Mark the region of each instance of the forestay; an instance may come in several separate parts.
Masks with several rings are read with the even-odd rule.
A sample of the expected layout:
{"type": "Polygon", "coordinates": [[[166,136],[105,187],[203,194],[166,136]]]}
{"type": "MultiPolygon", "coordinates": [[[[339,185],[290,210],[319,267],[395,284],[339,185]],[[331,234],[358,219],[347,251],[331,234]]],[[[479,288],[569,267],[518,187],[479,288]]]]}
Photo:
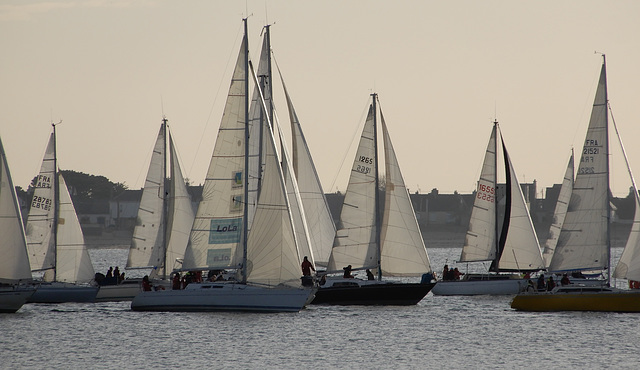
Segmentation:
{"type": "Polygon", "coordinates": [[[371,105],[367,116],[351,171],[348,185],[346,191],[340,218],[341,222],[338,226],[335,240],[328,266],[328,270],[338,270],[348,265],[355,267],[372,268],[377,268],[377,248],[375,235],[376,229],[376,209],[375,194],[376,190],[375,168],[376,148],[374,132],[374,113],[373,105],[371,105]]]}
{"type": "Polygon", "coordinates": [[[139,268],[159,266],[164,262],[164,241],[165,205],[164,201],[165,193],[165,152],[166,144],[164,123],[160,129],[152,153],[149,167],[143,189],[128,257],[127,268],[139,268]]]}
{"type": "Polygon", "coordinates": [[[490,261],[496,258],[496,241],[497,237],[496,226],[496,180],[497,176],[496,167],[496,143],[497,125],[494,125],[485,154],[471,215],[469,225],[461,255],[460,262],[490,261]]]}

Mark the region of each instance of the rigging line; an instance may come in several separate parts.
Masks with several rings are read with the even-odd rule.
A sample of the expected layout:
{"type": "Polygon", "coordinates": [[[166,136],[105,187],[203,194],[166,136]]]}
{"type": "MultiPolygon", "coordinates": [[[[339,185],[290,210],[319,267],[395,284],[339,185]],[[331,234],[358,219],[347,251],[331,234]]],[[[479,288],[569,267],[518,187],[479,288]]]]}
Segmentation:
{"type": "MultiPolygon", "coordinates": [[[[235,51],[239,35],[244,33],[237,30],[236,34],[236,38],[234,42],[222,75],[221,75],[219,84],[213,100],[212,104],[200,137],[191,165],[189,168],[188,173],[186,177],[191,177],[190,174],[191,174],[202,145],[202,143],[205,137],[205,133],[209,126],[213,112],[219,97],[221,87],[223,86],[223,82],[225,81],[229,66],[234,55],[238,54],[233,52],[235,51]]],[[[239,29],[243,29],[242,22],[239,29]]]]}
{"type": "Polygon", "coordinates": [[[635,198],[640,201],[640,195],[638,194],[638,190],[632,171],[625,148],[623,144],[622,139],[619,133],[617,125],[609,102],[607,102],[607,106],[610,113],[614,129],[618,138],[621,149],[629,174],[634,191],[635,198]]]}
{"type": "Polygon", "coordinates": [[[364,117],[369,108],[370,103],[369,102],[370,96],[367,96],[366,103],[360,115],[359,122],[365,122],[360,125],[356,125],[351,138],[350,143],[347,147],[342,157],[341,163],[340,163],[331,183],[330,189],[334,189],[335,185],[340,174],[343,170],[344,165],[347,158],[352,158],[356,155],[349,157],[348,154],[352,146],[354,146],[354,142],[358,136],[358,133],[362,131],[362,127],[366,124],[364,117]]]}

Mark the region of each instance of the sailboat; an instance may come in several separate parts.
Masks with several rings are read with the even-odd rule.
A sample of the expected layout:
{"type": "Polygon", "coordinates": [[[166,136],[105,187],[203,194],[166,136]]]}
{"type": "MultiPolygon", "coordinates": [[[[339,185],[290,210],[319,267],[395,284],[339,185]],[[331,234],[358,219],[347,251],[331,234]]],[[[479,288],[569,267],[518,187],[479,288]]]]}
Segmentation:
{"type": "Polygon", "coordinates": [[[2,257],[0,261],[0,313],[13,313],[20,309],[27,300],[36,291],[32,285],[28,285],[32,280],[26,245],[26,239],[20,209],[12,179],[10,173],[2,141],[0,139],[0,228],[2,237],[0,241],[0,253],[2,257]]]}
{"type": "Polygon", "coordinates": [[[374,92],[353,164],[334,243],[329,260],[327,273],[335,272],[347,268],[342,277],[323,276],[313,304],[370,305],[413,305],[421,301],[435,285],[431,280],[432,275],[429,258],[401,172],[384,118],[380,109],[380,121],[382,128],[385,158],[385,203],[380,202],[379,190],[379,167],[377,138],[378,124],[378,96],[374,92]],[[385,276],[424,276],[421,283],[405,283],[381,279],[385,276]],[[367,280],[350,277],[351,267],[355,270],[369,270],[367,280]]]}
{"type": "MultiPolygon", "coordinates": [[[[181,169],[173,140],[169,128],[167,119],[163,118],[154,147],[143,190],[126,267],[128,269],[152,269],[149,278],[156,284],[160,284],[166,287],[170,285],[168,279],[171,272],[182,267],[181,263],[194,219],[194,212],[181,169]],[[170,171],[166,170],[170,163],[170,171]]],[[[121,301],[132,300],[141,290],[141,279],[126,279],[117,283],[117,278],[113,278],[115,284],[102,284],[95,301],[121,301]]]]}
{"type": "MultiPolygon", "coordinates": [[[[198,207],[185,254],[182,270],[203,271],[236,270],[235,278],[231,280],[188,284],[185,289],[175,290],[144,291],[134,298],[131,306],[133,310],[150,311],[239,311],[262,312],[298,312],[313,298],[315,290],[300,286],[300,259],[284,177],[272,130],[260,130],[262,135],[250,135],[249,116],[249,77],[259,86],[248,55],[247,22],[244,18],[244,34],[212,157],[203,188],[203,198],[198,207]],[[250,178],[257,167],[259,179],[250,178]],[[249,148],[263,148],[252,152],[249,148]],[[249,197],[250,190],[256,192],[249,197]]],[[[264,113],[267,109],[263,96],[260,100],[264,113]]]]}
{"type": "MultiPolygon", "coordinates": [[[[603,62],[588,128],[565,220],[560,233],[558,243],[549,267],[551,272],[590,271],[607,271],[610,276],[611,261],[610,218],[611,214],[609,180],[609,126],[606,69],[606,59],[603,54],[603,62]]],[[[625,290],[609,287],[609,277],[605,284],[598,286],[586,286],[582,284],[571,284],[557,287],[548,292],[533,292],[518,294],[510,304],[513,309],[528,311],[594,311],[617,312],[640,312],[640,290],[625,290]]],[[[640,281],[640,201],[638,197],[638,190],[632,175],[628,160],[625,153],[625,158],[632,183],[636,208],[633,225],[627,243],[614,273],[614,277],[640,281]]]]}
{"type": "Polygon", "coordinates": [[[488,274],[465,274],[461,280],[450,280],[440,281],[432,291],[436,295],[503,295],[516,294],[528,286],[528,280],[522,279],[516,272],[537,271],[545,268],[545,266],[537,236],[518,180],[503,140],[497,120],[494,124],[485,156],[467,233],[459,262],[470,262],[491,261],[488,274]],[[504,201],[504,210],[502,220],[498,210],[497,173],[498,137],[499,133],[504,158],[506,181],[504,201]]]}
{"type": "Polygon", "coordinates": [[[35,293],[29,298],[28,302],[39,303],[91,302],[95,300],[99,287],[94,284],[94,269],[84,241],[82,230],[65,181],[57,166],[56,147],[56,124],[52,124],[53,128],[36,182],[33,197],[27,219],[26,228],[27,247],[32,271],[44,271],[43,280],[39,285],[35,293]]]}

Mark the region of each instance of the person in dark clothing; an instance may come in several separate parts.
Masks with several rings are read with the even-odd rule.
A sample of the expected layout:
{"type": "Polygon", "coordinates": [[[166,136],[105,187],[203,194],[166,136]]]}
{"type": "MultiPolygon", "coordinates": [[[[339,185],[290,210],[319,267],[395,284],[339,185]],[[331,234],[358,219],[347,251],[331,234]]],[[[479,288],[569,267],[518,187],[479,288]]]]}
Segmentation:
{"type": "Polygon", "coordinates": [[[179,273],[176,273],[173,278],[172,281],[172,290],[180,290],[181,288],[181,277],[179,273]]]}
{"type": "Polygon", "coordinates": [[[303,276],[311,276],[311,270],[316,271],[312,263],[308,260],[307,256],[305,256],[301,265],[303,276]]]}
{"type": "Polygon", "coordinates": [[[538,291],[542,291],[546,290],[546,286],[544,274],[541,274],[538,279],[537,282],[537,287],[538,291]]]}
{"type": "Polygon", "coordinates": [[[143,291],[151,291],[152,289],[151,282],[150,284],[149,277],[146,275],[143,277],[142,284],[143,291]]]}
{"type": "Polygon", "coordinates": [[[371,269],[367,269],[366,272],[366,273],[368,280],[375,280],[375,278],[373,274],[370,270],[371,269]]]}
{"type": "Polygon", "coordinates": [[[346,278],[353,278],[353,276],[351,274],[352,269],[352,265],[348,265],[348,266],[343,268],[344,272],[343,277],[346,278]]]}

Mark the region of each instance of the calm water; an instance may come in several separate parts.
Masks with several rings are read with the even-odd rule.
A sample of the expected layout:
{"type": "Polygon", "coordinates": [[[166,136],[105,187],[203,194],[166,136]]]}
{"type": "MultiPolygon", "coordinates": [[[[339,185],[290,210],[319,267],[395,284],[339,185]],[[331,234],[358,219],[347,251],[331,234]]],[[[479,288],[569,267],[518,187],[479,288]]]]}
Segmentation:
{"type": "MultiPolygon", "coordinates": [[[[430,294],[415,307],[368,307],[312,306],[296,314],[178,313],[143,313],[130,311],[128,302],[92,304],[26,305],[16,314],[0,315],[0,367],[4,369],[29,368],[211,368],[355,368],[387,369],[394,368],[603,368],[639,368],[640,356],[637,346],[640,341],[640,314],[586,313],[524,313],[510,310],[510,297],[437,297],[430,294]]],[[[125,265],[127,251],[123,249],[91,250],[97,271],[103,271],[110,265],[125,265]]],[[[443,264],[459,257],[459,248],[428,249],[434,269],[439,271],[443,264]]]]}

